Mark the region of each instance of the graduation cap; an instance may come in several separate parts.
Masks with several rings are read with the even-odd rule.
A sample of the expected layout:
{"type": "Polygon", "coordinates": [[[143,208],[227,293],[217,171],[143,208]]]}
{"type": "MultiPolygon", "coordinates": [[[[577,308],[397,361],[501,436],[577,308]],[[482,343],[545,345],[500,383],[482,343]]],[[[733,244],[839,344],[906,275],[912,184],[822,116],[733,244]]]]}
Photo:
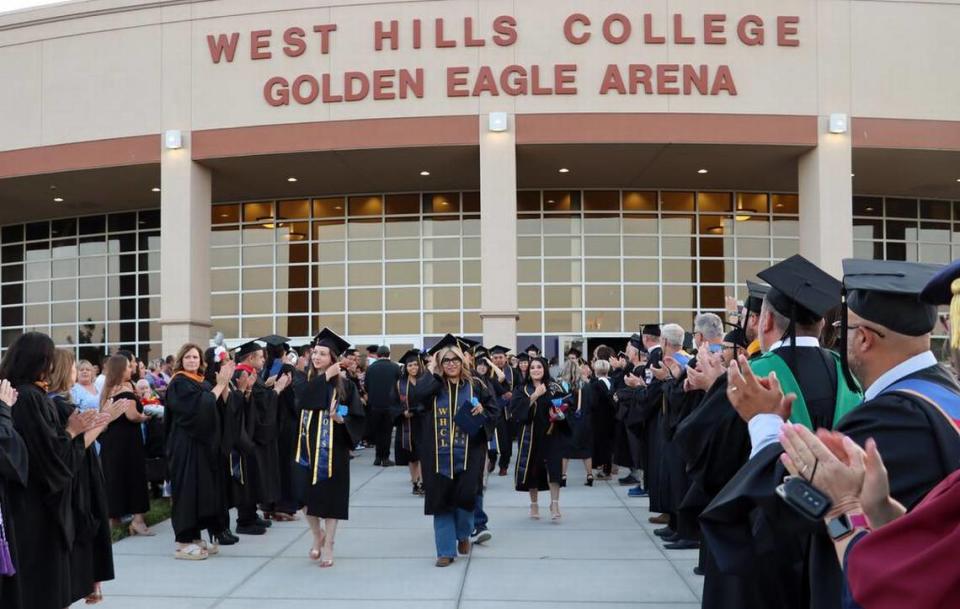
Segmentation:
{"type": "MultiPolygon", "coordinates": [[[[628,340],[628,344],[641,351],[644,350],[644,347],[641,334],[633,333],[628,340]]],[[[658,332],[657,336],[659,336],[659,327],[658,332]]]]}
{"type": "Polygon", "coordinates": [[[239,360],[255,352],[263,350],[263,347],[256,341],[250,341],[240,345],[236,348],[235,355],[236,359],[239,360]]]}
{"type": "Polygon", "coordinates": [[[530,361],[530,357],[526,351],[520,353],[516,356],[518,363],[523,361],[528,362],[530,361]]]}
{"type": "Polygon", "coordinates": [[[723,343],[729,344],[734,347],[735,352],[739,349],[746,349],[748,345],[745,332],[742,327],[737,326],[723,336],[723,343]]]}
{"type": "Polygon", "coordinates": [[[493,355],[501,354],[506,355],[510,352],[510,348],[499,345],[494,345],[496,346],[491,347],[489,351],[490,354],[493,355]]]}
{"type": "Polygon", "coordinates": [[[256,339],[263,342],[270,346],[274,346],[277,347],[286,345],[290,340],[289,338],[282,336],[273,334],[256,339]]]}
{"type": "Polygon", "coordinates": [[[466,337],[456,337],[460,344],[460,348],[465,351],[470,351],[472,352],[474,348],[480,346],[480,342],[471,339],[466,337]]]}
{"type": "Polygon", "coordinates": [[[682,345],[682,349],[686,351],[690,351],[694,348],[693,333],[685,331],[682,345]]]}
{"type": "Polygon", "coordinates": [[[419,349],[414,348],[409,350],[402,355],[399,361],[401,364],[405,365],[415,360],[422,365],[422,358],[423,352],[419,349]]]}
{"type": "Polygon", "coordinates": [[[313,343],[314,346],[323,346],[329,348],[335,357],[350,347],[350,343],[328,328],[324,327],[314,338],[313,343]]]}
{"type": "Polygon", "coordinates": [[[841,283],[836,279],[800,255],[795,255],[760,272],[758,276],[768,282],[771,286],[765,297],[777,312],[798,324],[809,325],[820,321],[826,312],[840,304],[841,283]]]}
{"type": "Polygon", "coordinates": [[[454,421],[456,425],[462,432],[468,436],[474,436],[483,428],[485,421],[483,414],[473,415],[472,412],[473,405],[468,402],[464,402],[459,408],[454,417],[454,421]]]}
{"type": "Polygon", "coordinates": [[[761,310],[763,299],[770,290],[770,286],[758,283],[747,279],[746,284],[748,291],[748,296],[744,304],[748,312],[752,313],[759,314],[761,310]]]}
{"type": "Polygon", "coordinates": [[[539,355],[540,354],[542,353],[541,349],[536,344],[532,343],[524,349],[524,352],[528,353],[532,351],[539,355]]]}
{"type": "Polygon", "coordinates": [[[443,337],[432,347],[428,351],[428,355],[434,355],[444,348],[450,347],[454,347],[462,350],[462,344],[457,337],[448,333],[443,337]]]}
{"type": "Polygon", "coordinates": [[[661,330],[659,324],[645,324],[641,326],[641,334],[644,335],[659,337],[661,336],[661,330]]]}
{"type": "Polygon", "coordinates": [[[944,267],[930,279],[920,294],[921,299],[925,302],[932,305],[949,305],[950,333],[950,344],[953,349],[960,347],[960,281],[956,281],[960,276],[960,259],[944,267]]]}

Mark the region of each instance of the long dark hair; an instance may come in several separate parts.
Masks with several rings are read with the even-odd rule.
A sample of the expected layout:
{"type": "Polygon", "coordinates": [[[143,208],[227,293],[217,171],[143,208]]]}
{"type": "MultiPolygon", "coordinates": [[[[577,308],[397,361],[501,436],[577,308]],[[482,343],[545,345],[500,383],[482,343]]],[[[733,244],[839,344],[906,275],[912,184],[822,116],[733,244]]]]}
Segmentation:
{"type": "Polygon", "coordinates": [[[124,356],[128,362],[132,362],[135,364],[131,375],[131,383],[135,385],[137,381],[140,381],[139,366],[136,355],[131,350],[120,349],[115,354],[124,356]]]}
{"type": "MultiPolygon", "coordinates": [[[[124,355],[117,353],[106,360],[104,364],[103,371],[105,378],[101,391],[100,400],[101,408],[112,397],[111,394],[114,388],[120,386],[124,381],[123,379],[124,373],[129,365],[129,359],[124,355]]],[[[135,384],[133,382],[131,376],[131,384],[135,384]]]]}
{"type": "Polygon", "coordinates": [[[0,363],[0,377],[8,380],[12,385],[17,386],[47,379],[53,364],[55,355],[55,345],[51,338],[45,334],[38,332],[27,332],[18,337],[9,348],[0,363]]]}
{"type": "Polygon", "coordinates": [[[204,379],[213,385],[216,385],[216,377],[220,370],[221,366],[220,362],[216,358],[216,347],[209,347],[202,353],[202,359],[205,364],[205,368],[204,379]]]}
{"type": "MultiPolygon", "coordinates": [[[[530,359],[530,367],[532,367],[533,363],[538,362],[542,365],[544,372],[543,378],[541,380],[542,383],[549,386],[553,380],[550,373],[550,367],[547,359],[543,357],[538,357],[530,359]]],[[[529,367],[526,378],[526,383],[533,385],[533,381],[530,369],[529,367]]]]}

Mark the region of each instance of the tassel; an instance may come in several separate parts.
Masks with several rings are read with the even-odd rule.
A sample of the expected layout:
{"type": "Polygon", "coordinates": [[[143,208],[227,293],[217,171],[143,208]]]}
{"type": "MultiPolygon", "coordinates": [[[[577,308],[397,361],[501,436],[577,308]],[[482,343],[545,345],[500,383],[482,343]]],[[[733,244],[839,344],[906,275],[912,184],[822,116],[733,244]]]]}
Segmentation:
{"type": "Polygon", "coordinates": [[[16,570],[13,563],[10,547],[6,535],[3,519],[2,512],[0,512],[0,576],[12,576],[16,574],[16,570]]]}
{"type": "Polygon", "coordinates": [[[960,347],[960,278],[953,280],[950,287],[952,296],[950,304],[950,344],[953,349],[960,347]]]}

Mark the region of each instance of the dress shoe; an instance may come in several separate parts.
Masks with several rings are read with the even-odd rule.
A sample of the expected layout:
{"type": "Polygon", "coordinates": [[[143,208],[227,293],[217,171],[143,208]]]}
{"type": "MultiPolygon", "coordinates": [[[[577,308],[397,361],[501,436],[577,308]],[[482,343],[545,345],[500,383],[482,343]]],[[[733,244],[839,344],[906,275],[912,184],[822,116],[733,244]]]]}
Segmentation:
{"type": "Polygon", "coordinates": [[[256,524],[251,524],[249,525],[237,525],[236,530],[237,533],[243,535],[264,535],[267,529],[256,524]]]}
{"type": "Polygon", "coordinates": [[[261,518],[257,518],[256,523],[257,525],[266,529],[271,527],[273,523],[272,521],[266,520],[261,518]]]}
{"type": "Polygon", "coordinates": [[[649,517],[648,521],[652,524],[656,524],[667,525],[669,522],[669,514],[659,514],[661,515],[653,516],[649,517]]]}
{"type": "Polygon", "coordinates": [[[237,543],[239,539],[232,536],[228,536],[224,533],[217,534],[210,534],[210,540],[211,544],[215,546],[224,546],[233,545],[237,543]]]}
{"type": "Polygon", "coordinates": [[[705,572],[703,568],[699,566],[695,567],[694,566],[693,573],[696,575],[700,576],[704,576],[705,572]]]}
{"type": "Polygon", "coordinates": [[[636,485],[641,482],[635,478],[632,474],[628,474],[628,475],[624,477],[619,479],[618,481],[621,486],[629,486],[636,485]]]}
{"type": "Polygon", "coordinates": [[[628,490],[628,496],[631,497],[640,498],[649,496],[647,490],[638,485],[628,490]]]}
{"type": "Polygon", "coordinates": [[[469,540],[458,541],[458,554],[462,555],[466,555],[470,553],[471,544],[469,540]]]}
{"type": "Polygon", "coordinates": [[[671,543],[682,540],[681,539],[678,533],[674,533],[671,535],[665,536],[661,538],[661,541],[667,543],[671,543]]]}
{"type": "Polygon", "coordinates": [[[439,557],[434,565],[437,567],[448,567],[453,563],[455,559],[450,557],[439,557]]]}
{"type": "Polygon", "coordinates": [[[653,532],[656,536],[661,537],[667,537],[675,534],[675,531],[668,526],[662,528],[654,530],[653,532]]]}
{"type": "Polygon", "coordinates": [[[227,538],[234,540],[234,542],[239,542],[240,538],[227,528],[221,535],[227,538]]]}
{"type": "Polygon", "coordinates": [[[381,466],[382,464],[381,459],[378,458],[374,460],[373,465],[376,466],[381,466]]]}
{"type": "Polygon", "coordinates": [[[679,539],[671,543],[667,543],[664,547],[665,549],[674,550],[684,550],[699,549],[700,545],[698,541],[679,539]]]}
{"type": "Polygon", "coordinates": [[[394,462],[388,459],[384,460],[379,464],[383,467],[390,467],[395,466],[394,462]]]}
{"type": "Polygon", "coordinates": [[[498,475],[501,476],[506,476],[507,474],[507,468],[500,467],[498,475]]]}

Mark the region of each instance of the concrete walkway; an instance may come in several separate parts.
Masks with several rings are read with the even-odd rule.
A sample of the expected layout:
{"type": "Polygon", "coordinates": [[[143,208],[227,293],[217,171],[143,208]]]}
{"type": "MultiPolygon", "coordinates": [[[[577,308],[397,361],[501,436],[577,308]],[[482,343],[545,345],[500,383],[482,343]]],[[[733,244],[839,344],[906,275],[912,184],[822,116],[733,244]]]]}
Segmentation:
{"type": "Polygon", "coordinates": [[[221,554],[199,563],[172,559],[174,544],[170,522],[156,526],[156,538],[127,538],[114,546],[117,580],[104,584],[104,609],[316,609],[515,609],[590,608],[691,609],[698,608],[703,579],[691,573],[696,563],[696,551],[665,551],[654,539],[646,499],[630,499],[616,483],[597,482],[594,488],[583,487],[582,464],[571,463],[570,486],[561,492],[562,524],[551,523],[548,512],[549,496],[541,494],[541,521],[528,519],[528,496],[512,490],[512,477],[491,477],[485,502],[494,539],[446,569],[436,568],[431,519],[423,515],[422,500],[411,495],[407,467],[373,468],[373,450],[365,450],[353,462],[350,520],[338,529],[334,568],[321,569],[307,558],[311,538],[303,521],[276,524],[262,537],[242,536],[240,544],[222,549],[221,554]]]}

